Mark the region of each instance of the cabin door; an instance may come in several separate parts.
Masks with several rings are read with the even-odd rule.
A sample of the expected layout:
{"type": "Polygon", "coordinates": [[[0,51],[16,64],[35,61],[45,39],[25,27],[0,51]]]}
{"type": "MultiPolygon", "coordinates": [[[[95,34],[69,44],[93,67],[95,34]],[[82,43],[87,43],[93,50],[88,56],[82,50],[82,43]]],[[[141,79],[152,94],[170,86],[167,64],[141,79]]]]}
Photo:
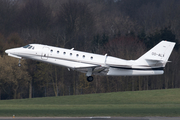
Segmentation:
{"type": "Polygon", "coordinates": [[[49,53],[49,48],[47,47],[43,47],[41,57],[41,59],[46,60],[48,59],[49,53]]]}

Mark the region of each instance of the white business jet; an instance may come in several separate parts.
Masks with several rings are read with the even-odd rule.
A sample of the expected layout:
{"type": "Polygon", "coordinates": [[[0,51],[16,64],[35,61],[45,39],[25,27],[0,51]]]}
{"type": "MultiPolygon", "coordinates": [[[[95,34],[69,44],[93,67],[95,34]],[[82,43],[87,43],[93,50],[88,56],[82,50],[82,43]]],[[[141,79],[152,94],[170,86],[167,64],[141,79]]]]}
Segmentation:
{"type": "Polygon", "coordinates": [[[168,59],[175,45],[175,42],[162,41],[159,43],[154,47],[146,53],[136,60],[125,60],[111,56],[103,55],[96,54],[78,51],[74,50],[74,48],[70,49],[67,49],[50,46],[46,45],[38,44],[30,44],[23,47],[9,49],[5,51],[9,56],[14,57],[19,59],[19,66],[21,65],[20,62],[23,58],[36,60],[49,63],[67,67],[69,69],[76,70],[86,74],[88,83],[93,81],[93,79],[92,75],[98,75],[119,76],[134,76],[155,75],[159,75],[164,73],[163,69],[168,61],[168,59]]]}

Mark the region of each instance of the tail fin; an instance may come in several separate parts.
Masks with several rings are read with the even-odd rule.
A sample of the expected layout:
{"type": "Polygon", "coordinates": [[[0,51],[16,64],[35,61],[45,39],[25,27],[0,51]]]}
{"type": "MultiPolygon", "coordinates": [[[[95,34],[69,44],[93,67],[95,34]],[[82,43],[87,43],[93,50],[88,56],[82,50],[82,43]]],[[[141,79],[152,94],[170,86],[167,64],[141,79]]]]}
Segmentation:
{"type": "Polygon", "coordinates": [[[167,63],[171,53],[175,45],[175,42],[163,41],[162,41],[159,43],[143,55],[135,61],[144,65],[154,65],[156,62],[156,64],[159,63],[163,63],[161,64],[162,66],[160,67],[165,67],[166,62],[167,63]]]}

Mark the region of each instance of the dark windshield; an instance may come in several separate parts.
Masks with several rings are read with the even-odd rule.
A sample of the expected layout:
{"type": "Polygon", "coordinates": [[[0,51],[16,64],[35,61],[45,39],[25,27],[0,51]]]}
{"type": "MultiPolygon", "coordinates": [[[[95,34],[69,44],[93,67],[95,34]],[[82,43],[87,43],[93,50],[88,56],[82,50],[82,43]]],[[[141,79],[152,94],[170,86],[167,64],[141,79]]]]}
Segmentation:
{"type": "Polygon", "coordinates": [[[25,45],[27,46],[23,46],[23,48],[27,48],[31,45],[25,45]]]}

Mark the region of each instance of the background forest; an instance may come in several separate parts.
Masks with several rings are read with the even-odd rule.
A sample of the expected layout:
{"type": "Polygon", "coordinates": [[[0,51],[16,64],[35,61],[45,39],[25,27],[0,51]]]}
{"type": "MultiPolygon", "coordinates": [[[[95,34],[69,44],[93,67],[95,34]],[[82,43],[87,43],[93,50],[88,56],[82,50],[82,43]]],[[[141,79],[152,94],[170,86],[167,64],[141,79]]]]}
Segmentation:
{"type": "Polygon", "coordinates": [[[180,0],[0,0],[0,83],[0,99],[15,99],[52,96],[74,95],[81,94],[100,93],[122,91],[127,91],[148,90],[157,89],[180,88],[180,67],[180,53],[179,47],[180,33],[180,0]],[[136,59],[156,44],[162,40],[166,40],[176,42],[176,45],[170,58],[171,63],[166,64],[165,74],[160,76],[142,76],[130,77],[94,76],[94,80],[92,83],[88,83],[84,74],[74,71],[68,71],[66,68],[36,61],[28,60],[22,60],[22,67],[18,67],[18,59],[7,56],[4,51],[9,48],[23,46],[30,43],[37,43],[69,48],[74,48],[78,50],[100,54],[106,54],[124,59],[136,59]]]}

